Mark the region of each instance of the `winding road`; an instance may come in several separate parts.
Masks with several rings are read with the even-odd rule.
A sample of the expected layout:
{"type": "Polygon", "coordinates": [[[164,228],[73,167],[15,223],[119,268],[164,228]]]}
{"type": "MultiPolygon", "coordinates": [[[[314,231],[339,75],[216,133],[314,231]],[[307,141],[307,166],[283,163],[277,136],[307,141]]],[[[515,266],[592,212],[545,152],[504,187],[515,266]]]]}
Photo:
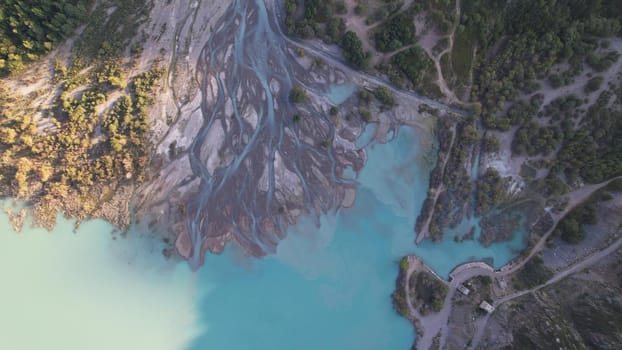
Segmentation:
{"type": "MultiPolygon", "coordinates": [[[[504,303],[514,299],[537,291],[552,284],[556,283],[569,276],[585,269],[618,250],[622,245],[622,237],[619,237],[617,240],[606,248],[595,253],[589,256],[585,259],[563,270],[558,272],[551,278],[543,284],[527,290],[516,292],[498,299],[494,303],[496,308],[497,308],[504,303]]],[[[470,349],[476,349],[480,342],[487,325],[490,315],[487,315],[481,319],[476,328],[477,330],[472,340],[470,349]]]]}
{"type": "MultiPolygon", "coordinates": [[[[532,258],[543,249],[547,240],[553,233],[558,223],[571,211],[590,197],[594,193],[615,180],[622,179],[620,176],[598,184],[588,185],[569,193],[565,197],[568,201],[564,210],[557,214],[553,214],[553,223],[551,227],[534,246],[526,257],[519,262],[509,265],[497,271],[475,265],[471,265],[461,270],[458,266],[451,275],[453,279],[448,283],[449,291],[445,299],[443,309],[432,317],[426,316],[418,320],[425,332],[424,336],[417,340],[416,345],[418,349],[427,349],[431,346],[433,338],[440,332],[440,344],[442,349],[446,342],[448,331],[447,324],[452,307],[452,299],[456,292],[457,286],[474,277],[481,276],[488,276],[492,278],[507,276],[519,270],[532,258]]],[[[494,306],[556,282],[573,273],[581,270],[614,251],[622,245],[622,237],[608,247],[563,271],[558,273],[543,285],[537,287],[532,290],[522,291],[493,302],[494,306]]],[[[484,320],[475,333],[481,337],[482,328],[486,326],[484,320]]]]}

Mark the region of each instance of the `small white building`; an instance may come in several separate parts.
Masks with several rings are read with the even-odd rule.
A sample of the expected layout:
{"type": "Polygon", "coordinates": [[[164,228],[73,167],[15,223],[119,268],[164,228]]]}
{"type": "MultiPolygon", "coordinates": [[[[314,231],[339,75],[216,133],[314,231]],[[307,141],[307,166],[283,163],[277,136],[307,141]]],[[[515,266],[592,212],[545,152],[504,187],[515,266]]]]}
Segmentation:
{"type": "Polygon", "coordinates": [[[462,284],[460,284],[457,286],[457,290],[463,294],[463,295],[468,296],[470,292],[470,290],[462,284]]]}
{"type": "Polygon", "coordinates": [[[486,301],[485,300],[480,303],[479,307],[484,310],[488,313],[492,313],[494,311],[494,307],[486,301]]]}

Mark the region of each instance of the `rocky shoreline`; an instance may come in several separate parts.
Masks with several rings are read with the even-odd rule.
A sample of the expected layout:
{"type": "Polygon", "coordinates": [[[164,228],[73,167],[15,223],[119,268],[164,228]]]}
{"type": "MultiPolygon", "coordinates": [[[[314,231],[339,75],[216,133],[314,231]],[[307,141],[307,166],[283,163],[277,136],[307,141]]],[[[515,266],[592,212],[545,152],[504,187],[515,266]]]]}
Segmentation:
{"type": "Polygon", "coordinates": [[[430,332],[426,327],[436,327],[440,316],[440,312],[444,309],[449,287],[448,283],[437,275],[434,271],[427,267],[421,259],[413,255],[402,257],[399,264],[399,271],[395,283],[395,289],[391,296],[394,310],[400,315],[408,320],[412,325],[416,334],[416,339],[411,349],[416,349],[418,344],[428,344],[432,347],[438,343],[440,334],[438,330],[430,332]]]}
{"type": "Polygon", "coordinates": [[[9,217],[9,221],[13,229],[16,233],[20,233],[22,229],[28,214],[28,212],[26,209],[22,209],[17,212],[13,212],[11,208],[5,208],[5,212],[8,216],[9,217]]]}
{"type": "MultiPolygon", "coordinates": [[[[128,184],[120,187],[107,199],[100,201],[99,205],[95,210],[86,211],[78,199],[62,201],[50,201],[43,204],[36,203],[35,206],[28,205],[15,213],[11,207],[6,207],[5,211],[9,217],[13,230],[18,233],[20,233],[26,220],[29,216],[32,218],[32,227],[39,228],[43,228],[49,231],[53,230],[56,224],[57,216],[59,213],[67,218],[76,220],[76,227],[84,220],[102,219],[108,222],[116,228],[122,231],[127,230],[132,223],[131,216],[130,204],[134,189],[134,184],[128,184]]],[[[14,198],[13,202],[22,202],[21,198],[14,198]]]]}

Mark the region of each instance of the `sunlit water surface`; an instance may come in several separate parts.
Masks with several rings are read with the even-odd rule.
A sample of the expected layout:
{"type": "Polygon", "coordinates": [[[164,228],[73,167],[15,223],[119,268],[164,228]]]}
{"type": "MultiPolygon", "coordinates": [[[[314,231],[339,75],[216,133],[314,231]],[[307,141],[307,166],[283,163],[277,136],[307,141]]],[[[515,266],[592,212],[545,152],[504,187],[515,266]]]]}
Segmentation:
{"type": "Polygon", "coordinates": [[[317,349],[409,349],[414,337],[413,328],[392,310],[390,295],[393,289],[399,260],[405,254],[417,254],[440,275],[446,277],[452,268],[465,261],[490,259],[497,268],[510,260],[524,245],[523,233],[518,231],[512,241],[484,248],[476,241],[454,242],[451,238],[439,244],[426,242],[414,247],[413,225],[426,193],[430,168],[431,142],[423,141],[414,129],[402,127],[395,140],[387,144],[371,143],[368,147],[369,161],[357,178],[361,184],[354,207],[323,217],[319,228],[310,220],[303,220],[290,230],[288,238],[279,246],[277,254],[260,260],[250,259],[232,247],[219,256],[208,255],[204,267],[194,275],[183,263],[175,264],[165,261],[160,254],[162,247],[158,240],[132,232],[124,239],[111,240],[109,225],[100,221],[84,223],[76,234],[72,233],[72,223],[62,220],[53,234],[28,229],[20,234],[10,233],[6,215],[0,215],[0,272],[3,278],[0,294],[0,349],[226,349],[230,350],[317,349]]]}
{"type": "Polygon", "coordinates": [[[199,333],[198,313],[195,307],[196,290],[195,277],[184,265],[176,266],[166,262],[161,256],[162,246],[157,240],[131,233],[127,239],[111,240],[111,225],[102,221],[85,222],[74,235],[72,222],[60,219],[53,233],[38,229],[25,229],[19,234],[12,232],[5,213],[0,216],[0,342],[0,349],[13,350],[66,349],[141,349],[160,350],[181,349],[199,333]]]}

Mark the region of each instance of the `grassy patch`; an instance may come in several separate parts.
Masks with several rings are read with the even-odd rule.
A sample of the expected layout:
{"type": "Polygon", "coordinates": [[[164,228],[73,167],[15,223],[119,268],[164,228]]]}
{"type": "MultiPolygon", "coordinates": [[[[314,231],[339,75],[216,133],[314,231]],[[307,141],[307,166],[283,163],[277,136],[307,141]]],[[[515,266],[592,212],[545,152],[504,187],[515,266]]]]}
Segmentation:
{"type": "Polygon", "coordinates": [[[444,53],[440,58],[440,65],[442,72],[443,76],[448,83],[454,80],[455,76],[452,65],[452,60],[451,62],[452,56],[448,53],[444,53]]]}
{"type": "Polygon", "coordinates": [[[452,49],[451,61],[454,73],[459,82],[465,84],[469,78],[470,72],[473,62],[473,54],[474,42],[471,36],[466,31],[457,30],[455,34],[453,50],[452,49]]]}

